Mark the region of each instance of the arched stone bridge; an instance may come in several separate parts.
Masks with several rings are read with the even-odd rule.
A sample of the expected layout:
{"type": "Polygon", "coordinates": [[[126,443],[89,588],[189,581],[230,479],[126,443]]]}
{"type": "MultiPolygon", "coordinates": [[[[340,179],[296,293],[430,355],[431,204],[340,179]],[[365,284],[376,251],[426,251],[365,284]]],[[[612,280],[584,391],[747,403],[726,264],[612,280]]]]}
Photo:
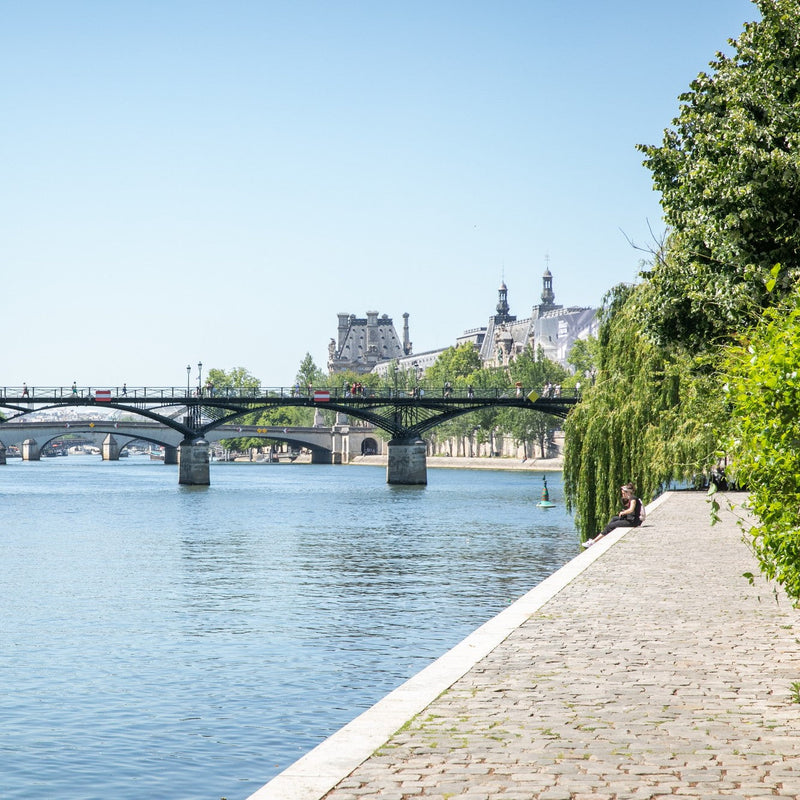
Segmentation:
{"type": "MultiPolygon", "coordinates": [[[[178,464],[178,449],[183,439],[180,433],[160,423],[86,418],[60,422],[7,422],[0,425],[0,463],[4,463],[6,448],[18,447],[26,460],[38,460],[42,449],[48,443],[70,434],[80,433],[89,435],[102,445],[103,459],[116,460],[122,450],[134,441],[145,441],[165,448],[165,463],[178,464]]],[[[344,425],[309,427],[293,426],[229,425],[218,426],[205,436],[207,442],[238,438],[250,438],[278,441],[309,449],[312,454],[312,463],[342,463],[357,455],[381,453],[381,441],[372,427],[359,427],[344,425]]]]}
{"type": "Polygon", "coordinates": [[[421,435],[444,421],[487,407],[504,407],[538,411],[564,418],[579,399],[575,393],[552,392],[547,395],[517,387],[512,397],[496,391],[454,391],[446,387],[432,387],[421,384],[409,392],[386,388],[353,395],[339,388],[261,388],[210,390],[170,387],[116,388],[78,387],[0,387],[0,408],[12,413],[12,421],[0,424],[0,442],[6,425],[20,423],[20,417],[31,412],[90,406],[132,413],[169,428],[179,436],[179,483],[205,485],[209,483],[208,437],[221,426],[235,424],[248,414],[281,407],[311,407],[319,411],[332,411],[362,420],[389,433],[387,483],[427,484],[426,447],[421,435]]]}

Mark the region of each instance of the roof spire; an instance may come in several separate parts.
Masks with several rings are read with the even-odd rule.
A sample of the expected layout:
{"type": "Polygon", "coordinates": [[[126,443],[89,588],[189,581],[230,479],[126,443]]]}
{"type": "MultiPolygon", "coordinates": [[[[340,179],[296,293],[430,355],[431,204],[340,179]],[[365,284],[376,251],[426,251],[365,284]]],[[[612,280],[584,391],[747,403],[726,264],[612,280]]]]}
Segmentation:
{"type": "Polygon", "coordinates": [[[552,283],[552,275],[549,268],[549,264],[550,260],[549,253],[545,253],[546,268],[543,277],[543,290],[541,296],[542,304],[546,306],[550,306],[554,305],[555,299],[552,283]]]}

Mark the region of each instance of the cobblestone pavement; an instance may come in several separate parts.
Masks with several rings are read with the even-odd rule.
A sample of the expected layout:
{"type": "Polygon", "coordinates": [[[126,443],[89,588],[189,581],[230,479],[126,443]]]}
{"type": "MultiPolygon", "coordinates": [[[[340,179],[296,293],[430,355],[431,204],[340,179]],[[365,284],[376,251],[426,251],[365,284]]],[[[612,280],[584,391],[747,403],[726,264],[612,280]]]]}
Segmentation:
{"type": "Polygon", "coordinates": [[[752,587],[741,573],[757,570],[732,514],[726,512],[723,524],[710,527],[708,505],[703,494],[677,493],[653,512],[644,526],[627,534],[327,795],[325,800],[410,800],[417,798],[481,800],[619,800],[626,798],[800,797],[800,707],[792,698],[793,683],[800,682],[800,613],[758,578],[752,587]]]}

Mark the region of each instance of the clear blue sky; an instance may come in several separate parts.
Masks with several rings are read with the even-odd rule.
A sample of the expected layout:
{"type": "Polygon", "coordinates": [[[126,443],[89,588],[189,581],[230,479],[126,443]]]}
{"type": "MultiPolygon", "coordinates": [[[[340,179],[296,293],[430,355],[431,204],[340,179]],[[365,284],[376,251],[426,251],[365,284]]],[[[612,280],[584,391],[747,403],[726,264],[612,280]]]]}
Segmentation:
{"type": "Polygon", "coordinates": [[[339,312],[389,314],[400,329],[407,310],[416,352],[451,344],[464,329],[486,324],[504,276],[512,312],[525,318],[541,293],[541,277],[548,254],[558,303],[597,306],[611,285],[636,279],[641,256],[622,235],[644,245],[663,228],[658,200],[635,144],[658,142],[678,111],[678,96],[758,11],[749,0],[331,0],[276,2],[269,0],[0,0],[0,100],[2,104],[0,218],[3,336],[1,385],[119,385],[183,385],[188,363],[222,368],[245,367],[266,385],[289,385],[306,351],[324,368],[339,312]]]}

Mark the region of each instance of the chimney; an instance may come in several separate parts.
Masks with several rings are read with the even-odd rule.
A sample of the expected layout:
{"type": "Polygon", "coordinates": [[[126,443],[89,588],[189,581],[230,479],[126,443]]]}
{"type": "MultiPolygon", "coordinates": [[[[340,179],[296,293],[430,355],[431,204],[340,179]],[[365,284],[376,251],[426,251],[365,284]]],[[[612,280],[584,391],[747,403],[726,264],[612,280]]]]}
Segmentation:
{"type": "Polygon", "coordinates": [[[411,354],[411,343],[409,337],[409,313],[404,311],[403,316],[404,321],[403,328],[403,352],[405,356],[411,354]]]}
{"type": "Polygon", "coordinates": [[[338,341],[337,352],[341,353],[347,334],[349,326],[349,315],[346,313],[338,313],[338,341]]]}

